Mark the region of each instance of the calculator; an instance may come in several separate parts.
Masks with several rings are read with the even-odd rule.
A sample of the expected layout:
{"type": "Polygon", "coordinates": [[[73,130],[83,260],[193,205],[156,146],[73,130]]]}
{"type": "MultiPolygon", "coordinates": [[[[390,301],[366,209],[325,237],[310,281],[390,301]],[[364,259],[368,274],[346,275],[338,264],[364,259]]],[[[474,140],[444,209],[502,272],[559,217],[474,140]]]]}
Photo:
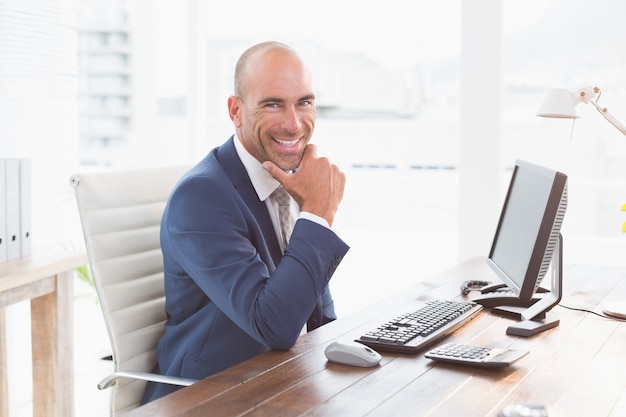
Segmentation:
{"type": "Polygon", "coordinates": [[[508,366],[529,352],[525,350],[480,346],[475,346],[463,344],[448,343],[435,348],[425,353],[425,357],[437,361],[467,365],[488,368],[499,368],[508,366]]]}

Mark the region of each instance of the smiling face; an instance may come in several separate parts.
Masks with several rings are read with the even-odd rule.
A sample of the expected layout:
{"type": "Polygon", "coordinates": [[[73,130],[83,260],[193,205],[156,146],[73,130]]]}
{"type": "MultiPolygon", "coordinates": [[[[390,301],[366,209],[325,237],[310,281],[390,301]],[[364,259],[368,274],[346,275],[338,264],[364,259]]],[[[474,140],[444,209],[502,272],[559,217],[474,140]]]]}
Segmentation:
{"type": "Polygon", "coordinates": [[[271,161],[284,170],[290,170],[298,167],[305,148],[312,135],[315,122],[315,106],[311,78],[298,56],[291,50],[282,46],[274,46],[254,52],[248,56],[242,66],[240,73],[236,75],[236,95],[230,97],[228,103],[230,116],[235,126],[236,132],[246,150],[260,162],[271,161]]]}

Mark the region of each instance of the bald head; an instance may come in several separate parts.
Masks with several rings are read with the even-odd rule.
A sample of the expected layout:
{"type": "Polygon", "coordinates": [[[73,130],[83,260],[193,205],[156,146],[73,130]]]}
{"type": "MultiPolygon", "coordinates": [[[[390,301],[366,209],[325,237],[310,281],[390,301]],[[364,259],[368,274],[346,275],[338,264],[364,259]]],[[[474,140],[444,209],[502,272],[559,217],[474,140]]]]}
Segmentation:
{"type": "Polygon", "coordinates": [[[244,98],[247,91],[247,83],[253,70],[255,69],[270,57],[282,57],[301,60],[298,55],[290,46],[274,41],[269,41],[254,45],[246,50],[240,57],[236,64],[234,78],[234,95],[244,98]]]}

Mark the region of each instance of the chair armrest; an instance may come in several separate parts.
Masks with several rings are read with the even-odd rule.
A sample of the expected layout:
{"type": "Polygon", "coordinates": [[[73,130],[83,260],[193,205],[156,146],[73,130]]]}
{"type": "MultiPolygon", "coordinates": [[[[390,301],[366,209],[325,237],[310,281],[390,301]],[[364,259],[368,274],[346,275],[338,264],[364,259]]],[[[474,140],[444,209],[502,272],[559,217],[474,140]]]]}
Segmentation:
{"type": "Polygon", "coordinates": [[[110,387],[120,378],[127,378],[162,383],[174,385],[185,386],[191,385],[198,381],[191,379],[168,376],[151,373],[131,371],[117,371],[107,376],[98,383],[98,389],[102,390],[110,387]]]}

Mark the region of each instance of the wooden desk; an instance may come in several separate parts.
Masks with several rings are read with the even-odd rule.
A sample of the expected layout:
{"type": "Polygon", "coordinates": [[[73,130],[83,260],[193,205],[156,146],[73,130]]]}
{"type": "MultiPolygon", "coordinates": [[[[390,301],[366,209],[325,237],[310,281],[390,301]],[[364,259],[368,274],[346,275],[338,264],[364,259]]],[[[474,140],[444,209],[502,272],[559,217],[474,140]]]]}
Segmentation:
{"type": "MultiPolygon", "coordinates": [[[[379,368],[357,368],[327,362],[322,351],[334,339],[351,339],[417,305],[425,298],[460,298],[459,284],[466,279],[495,279],[482,259],[473,259],[445,273],[417,285],[356,314],[345,317],[302,336],[290,351],[270,351],[130,412],[127,417],[234,415],[292,416],[304,414],[318,416],[465,416],[495,417],[502,408],[511,403],[530,402],[551,406],[561,417],[626,416],[626,324],[587,313],[569,310],[557,305],[549,314],[559,316],[560,326],[530,338],[505,335],[505,329],[513,321],[485,312],[449,337],[447,341],[528,349],[530,353],[510,367],[498,370],[485,370],[431,362],[420,354],[416,356],[381,352],[383,359],[379,368]]],[[[599,311],[601,302],[609,298],[626,298],[626,269],[591,266],[570,266],[564,272],[564,292],[563,305],[599,311]]]]}
{"type": "Polygon", "coordinates": [[[5,341],[5,324],[4,307],[28,299],[31,303],[31,323],[33,374],[33,415],[37,417],[70,417],[74,415],[73,316],[73,272],[75,268],[86,263],[86,255],[63,252],[33,255],[0,264],[0,415],[4,416],[8,415],[7,383],[5,341]]]}

